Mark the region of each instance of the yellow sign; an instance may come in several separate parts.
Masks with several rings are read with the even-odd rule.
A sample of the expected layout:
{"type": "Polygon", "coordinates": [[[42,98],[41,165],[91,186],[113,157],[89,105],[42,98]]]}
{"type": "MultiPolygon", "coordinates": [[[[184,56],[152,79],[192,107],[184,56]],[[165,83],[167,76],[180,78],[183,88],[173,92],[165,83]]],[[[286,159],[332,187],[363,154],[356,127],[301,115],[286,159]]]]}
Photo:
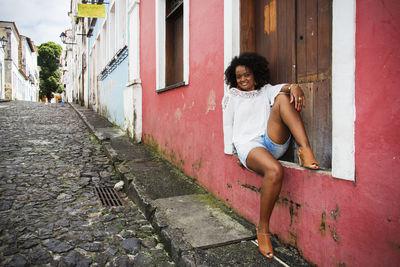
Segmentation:
{"type": "Polygon", "coordinates": [[[105,18],[105,7],[104,5],[90,4],[78,4],[78,17],[90,17],[101,18],[105,18]]]}

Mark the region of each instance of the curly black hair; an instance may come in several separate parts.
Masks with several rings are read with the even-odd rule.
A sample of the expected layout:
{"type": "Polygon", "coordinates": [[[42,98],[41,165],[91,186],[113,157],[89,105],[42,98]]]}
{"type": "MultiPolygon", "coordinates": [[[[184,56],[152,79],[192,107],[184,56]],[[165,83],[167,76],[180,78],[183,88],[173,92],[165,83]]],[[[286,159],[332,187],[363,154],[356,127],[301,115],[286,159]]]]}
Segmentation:
{"type": "Polygon", "coordinates": [[[253,72],[255,81],[255,90],[259,89],[269,82],[270,78],[270,72],[268,66],[268,61],[262,56],[256,53],[252,52],[245,52],[233,58],[230,64],[225,71],[225,82],[231,87],[236,87],[238,86],[236,78],[236,74],[235,72],[237,66],[245,66],[249,68],[253,72]]]}

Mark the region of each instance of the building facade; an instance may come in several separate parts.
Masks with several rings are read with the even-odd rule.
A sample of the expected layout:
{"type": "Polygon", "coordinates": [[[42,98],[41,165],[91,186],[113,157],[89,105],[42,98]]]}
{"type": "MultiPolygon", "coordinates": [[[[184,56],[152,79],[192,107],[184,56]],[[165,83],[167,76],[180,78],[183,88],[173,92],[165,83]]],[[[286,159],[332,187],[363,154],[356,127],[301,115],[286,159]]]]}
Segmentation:
{"type": "Polygon", "coordinates": [[[67,101],[79,103],[88,107],[89,103],[88,98],[88,74],[87,64],[88,42],[85,32],[87,28],[87,20],[76,17],[77,11],[77,3],[81,1],[71,1],[71,11],[68,13],[71,19],[71,28],[66,30],[64,33],[66,35],[64,64],[63,68],[67,71],[68,82],[64,83],[66,86],[66,95],[70,97],[67,101]]]}
{"type": "Polygon", "coordinates": [[[5,47],[0,47],[0,99],[5,99],[5,57],[4,50],[5,52],[5,47]]]}
{"type": "MultiPolygon", "coordinates": [[[[72,28],[69,32],[71,36],[70,40],[77,40],[75,44],[68,47],[71,51],[66,62],[72,61],[68,68],[72,93],[73,100],[78,102],[97,111],[112,122],[126,131],[136,142],[141,140],[141,99],[141,92],[140,79],[138,75],[138,51],[128,52],[132,47],[136,48],[139,43],[128,42],[128,37],[139,41],[137,29],[128,33],[128,27],[135,27],[130,20],[134,19],[138,21],[138,14],[135,13],[139,2],[126,0],[113,1],[106,5],[106,18],[89,18],[77,17],[79,1],[71,0],[71,6],[70,17],[73,18],[72,28]],[[133,54],[137,54],[136,58],[132,58],[133,54]]],[[[104,1],[97,1],[101,5],[104,1]]]]}
{"type": "Polygon", "coordinates": [[[14,22],[0,21],[0,38],[5,37],[7,41],[3,50],[4,54],[4,89],[1,96],[5,99],[14,100],[38,101],[39,95],[39,72],[37,64],[37,51],[35,46],[30,38],[19,34],[17,27],[14,22]]]}
{"type": "Polygon", "coordinates": [[[256,51],[266,56],[270,62],[272,82],[299,82],[307,97],[307,106],[302,115],[318,160],[323,162],[324,170],[313,171],[298,167],[295,156],[296,144],[292,144],[293,153],[282,161],[284,168],[284,184],[271,219],[271,230],[281,240],[298,248],[306,259],[319,266],[396,266],[400,263],[399,252],[400,229],[399,158],[400,144],[397,140],[400,94],[395,85],[400,71],[396,61],[399,56],[398,45],[399,1],[323,0],[308,1],[188,0],[173,1],[165,0],[113,0],[106,8],[106,19],[87,20],[87,33],[93,26],[92,35],[88,40],[87,77],[87,103],[117,125],[126,130],[137,140],[152,146],[168,160],[177,166],[201,185],[254,224],[258,222],[261,177],[238,166],[235,157],[224,154],[221,101],[226,87],[223,74],[231,59],[244,51],[256,51]]]}
{"type": "Polygon", "coordinates": [[[19,87],[16,99],[22,100],[33,101],[37,102],[39,99],[39,71],[37,63],[37,50],[31,39],[28,37],[20,35],[19,58],[19,71],[22,77],[20,77],[19,82],[19,87]]]}

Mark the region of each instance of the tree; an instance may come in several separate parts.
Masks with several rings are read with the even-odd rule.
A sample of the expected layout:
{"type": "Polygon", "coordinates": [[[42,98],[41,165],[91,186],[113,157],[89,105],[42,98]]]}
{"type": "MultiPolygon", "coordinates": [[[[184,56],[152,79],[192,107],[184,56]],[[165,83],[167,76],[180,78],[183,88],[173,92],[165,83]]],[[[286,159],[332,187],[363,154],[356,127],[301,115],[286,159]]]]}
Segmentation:
{"type": "Polygon", "coordinates": [[[38,64],[41,68],[40,75],[40,87],[39,94],[40,98],[46,96],[49,101],[52,98],[52,94],[57,91],[60,86],[59,79],[60,75],[59,70],[59,58],[61,54],[62,50],[61,46],[55,43],[50,41],[50,42],[43,43],[39,46],[38,51],[38,64]]]}

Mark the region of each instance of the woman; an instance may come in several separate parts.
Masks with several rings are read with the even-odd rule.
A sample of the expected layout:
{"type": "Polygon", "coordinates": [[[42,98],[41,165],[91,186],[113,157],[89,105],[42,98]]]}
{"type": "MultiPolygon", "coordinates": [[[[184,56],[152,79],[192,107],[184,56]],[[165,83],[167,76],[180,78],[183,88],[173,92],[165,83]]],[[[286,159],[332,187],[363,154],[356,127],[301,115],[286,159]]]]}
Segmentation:
{"type": "Polygon", "coordinates": [[[303,91],[297,84],[281,84],[273,86],[269,84],[269,72],[267,59],[255,53],[244,53],[233,59],[225,72],[225,80],[230,88],[226,91],[222,103],[223,109],[224,153],[232,155],[236,151],[241,164],[250,170],[258,173],[264,177],[262,181],[259,223],[257,229],[257,236],[260,253],[269,258],[273,258],[273,249],[269,234],[269,223],[273,208],[281,190],[283,175],[283,169],[278,160],[285,153],[288,148],[291,136],[293,136],[299,145],[298,154],[300,166],[312,169],[320,169],[311,149],[299,111],[305,106],[305,99],[303,91]]]}

